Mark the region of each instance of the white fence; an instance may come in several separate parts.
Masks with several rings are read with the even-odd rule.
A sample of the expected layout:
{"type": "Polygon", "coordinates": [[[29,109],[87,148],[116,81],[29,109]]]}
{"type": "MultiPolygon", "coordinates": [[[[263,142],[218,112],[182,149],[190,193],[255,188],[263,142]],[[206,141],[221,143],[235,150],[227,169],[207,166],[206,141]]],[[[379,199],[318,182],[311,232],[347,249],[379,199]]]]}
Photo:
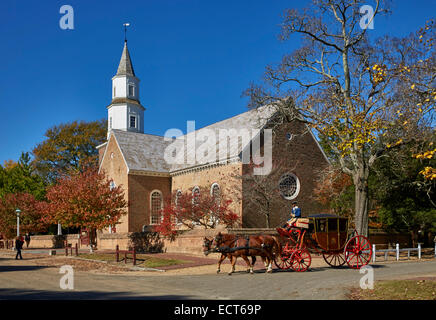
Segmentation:
{"type": "MultiPolygon", "coordinates": [[[[376,262],[376,253],[384,253],[384,261],[388,260],[388,253],[393,252],[397,253],[396,254],[396,260],[398,261],[400,256],[400,252],[407,252],[407,258],[410,259],[410,254],[413,250],[418,252],[418,259],[421,259],[422,250],[421,249],[421,243],[420,245],[419,243],[417,248],[404,248],[400,249],[398,242],[395,249],[384,249],[376,250],[376,246],[374,243],[372,249],[373,249],[372,258],[372,262],[376,262]]],[[[435,245],[435,259],[436,257],[436,243],[435,245]]]]}

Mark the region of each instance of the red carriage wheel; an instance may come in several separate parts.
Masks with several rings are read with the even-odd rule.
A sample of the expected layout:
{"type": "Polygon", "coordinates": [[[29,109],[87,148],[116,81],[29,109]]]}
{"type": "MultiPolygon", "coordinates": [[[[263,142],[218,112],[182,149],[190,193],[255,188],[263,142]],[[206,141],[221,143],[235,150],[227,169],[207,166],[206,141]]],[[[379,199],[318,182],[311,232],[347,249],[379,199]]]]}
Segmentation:
{"type": "Polygon", "coordinates": [[[280,254],[275,256],[274,262],[277,267],[277,268],[285,270],[289,269],[291,267],[290,258],[290,257],[295,249],[292,246],[289,242],[281,248],[283,249],[282,250],[280,254]]]}
{"type": "Polygon", "coordinates": [[[286,270],[290,268],[291,266],[290,260],[290,256],[288,255],[278,255],[277,257],[276,255],[274,262],[278,269],[286,270]]]}
{"type": "Polygon", "coordinates": [[[367,237],[361,235],[357,235],[349,240],[346,244],[344,254],[345,252],[345,259],[350,268],[359,269],[369,263],[372,255],[372,247],[367,237]]]}
{"type": "Polygon", "coordinates": [[[294,251],[290,258],[291,264],[294,271],[301,272],[307,271],[311,264],[311,256],[308,250],[306,249],[299,249],[294,251]]]}
{"type": "Polygon", "coordinates": [[[323,252],[322,254],[324,259],[326,263],[332,267],[337,268],[344,265],[346,261],[345,258],[345,257],[343,252],[323,252]]]}

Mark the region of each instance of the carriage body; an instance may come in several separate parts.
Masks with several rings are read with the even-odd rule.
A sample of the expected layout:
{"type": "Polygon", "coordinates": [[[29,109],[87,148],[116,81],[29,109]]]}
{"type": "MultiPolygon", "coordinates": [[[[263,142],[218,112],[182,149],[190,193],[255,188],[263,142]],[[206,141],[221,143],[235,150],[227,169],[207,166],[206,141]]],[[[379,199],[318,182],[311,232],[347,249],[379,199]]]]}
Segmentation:
{"type": "Polygon", "coordinates": [[[329,214],[319,214],[306,217],[309,221],[307,228],[292,228],[290,232],[277,228],[278,233],[285,239],[281,254],[277,259],[276,266],[282,269],[292,268],[296,271],[305,271],[309,268],[311,261],[310,252],[317,253],[322,255],[326,263],[333,267],[339,267],[347,263],[350,268],[358,269],[369,263],[372,253],[372,248],[368,239],[354,231],[349,233],[349,227],[348,218],[341,217],[329,214]]]}
{"type": "Polygon", "coordinates": [[[309,228],[307,236],[311,238],[315,242],[318,249],[328,252],[333,251],[343,251],[347,242],[349,237],[348,226],[348,218],[325,214],[320,214],[307,217],[309,220],[309,228]]]}

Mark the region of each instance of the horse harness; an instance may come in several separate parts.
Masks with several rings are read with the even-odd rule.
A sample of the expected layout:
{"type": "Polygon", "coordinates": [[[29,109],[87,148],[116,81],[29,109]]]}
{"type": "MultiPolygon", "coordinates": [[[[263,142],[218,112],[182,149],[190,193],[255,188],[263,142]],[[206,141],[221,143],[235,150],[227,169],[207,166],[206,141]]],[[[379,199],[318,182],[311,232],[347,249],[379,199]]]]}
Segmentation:
{"type": "MultiPolygon", "coordinates": [[[[230,245],[229,245],[218,247],[218,245],[213,249],[215,252],[224,253],[232,253],[241,250],[246,250],[246,255],[248,255],[250,249],[253,250],[265,250],[269,247],[272,247],[262,242],[261,247],[250,247],[249,244],[250,238],[247,234],[247,236],[243,237],[238,236],[232,241],[230,245]],[[246,242],[245,241],[245,246],[236,246],[238,240],[242,239],[245,238],[246,242]]],[[[218,237],[219,236],[215,237],[215,240],[218,244],[220,240],[221,241],[222,237],[223,236],[220,236],[218,241],[218,237]]]]}

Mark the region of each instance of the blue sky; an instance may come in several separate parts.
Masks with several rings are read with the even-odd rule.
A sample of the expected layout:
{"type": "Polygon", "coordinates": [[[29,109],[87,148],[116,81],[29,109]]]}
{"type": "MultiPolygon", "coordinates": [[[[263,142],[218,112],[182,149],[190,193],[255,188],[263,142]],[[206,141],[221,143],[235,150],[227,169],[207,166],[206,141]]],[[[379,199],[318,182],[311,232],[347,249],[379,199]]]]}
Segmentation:
{"type": "MultiPolygon", "coordinates": [[[[78,120],[90,121],[107,117],[107,107],[111,98],[111,78],[116,72],[123,46],[123,22],[131,22],[128,34],[128,44],[136,75],[141,79],[141,102],[145,107],[145,132],[161,135],[169,128],[178,128],[186,132],[186,120],[195,120],[198,128],[246,111],[247,98],[240,97],[251,81],[259,81],[267,64],[279,61],[282,55],[298,47],[298,38],[282,43],[277,40],[283,9],[305,6],[306,1],[276,0],[191,0],[101,1],[9,1],[0,1],[1,74],[0,79],[1,136],[0,163],[9,159],[17,160],[22,151],[31,151],[35,145],[43,140],[45,131],[53,125],[78,120]],[[74,30],[63,30],[59,27],[60,7],[67,4],[74,8],[74,30]]],[[[432,0],[394,0],[392,16],[375,20],[374,35],[391,34],[401,36],[419,28],[436,13],[436,2],[432,0]]]]}

